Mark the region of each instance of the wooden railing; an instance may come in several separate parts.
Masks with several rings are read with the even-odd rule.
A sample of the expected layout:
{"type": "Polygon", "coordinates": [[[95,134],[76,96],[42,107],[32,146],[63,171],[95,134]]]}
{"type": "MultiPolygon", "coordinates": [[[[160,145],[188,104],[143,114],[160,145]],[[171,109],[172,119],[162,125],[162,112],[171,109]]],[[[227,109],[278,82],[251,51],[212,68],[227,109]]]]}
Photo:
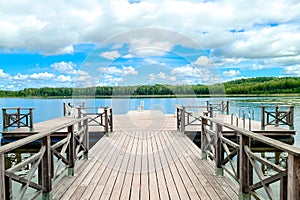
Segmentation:
{"type": "Polygon", "coordinates": [[[200,116],[202,115],[206,115],[213,116],[213,108],[212,106],[208,107],[204,106],[181,106],[177,105],[176,108],[177,124],[177,130],[181,132],[184,132],[187,126],[200,126],[201,124],[201,120],[200,116]],[[195,112],[191,110],[196,110],[196,112],[195,112]]]}
{"type": "Polygon", "coordinates": [[[212,107],[214,111],[217,111],[222,113],[229,114],[229,101],[224,102],[223,100],[222,102],[218,104],[219,103],[214,104],[209,102],[208,100],[207,102],[207,106],[206,106],[207,108],[212,107]]]}
{"type": "Polygon", "coordinates": [[[281,125],[285,125],[289,126],[290,130],[293,130],[294,128],[294,106],[289,106],[287,111],[287,106],[275,106],[275,107],[274,111],[269,111],[265,109],[268,107],[263,106],[262,109],[261,128],[263,130],[265,130],[265,127],[269,125],[274,125],[276,126],[281,125]]]}
{"type": "Polygon", "coordinates": [[[80,117],[87,116],[88,120],[89,126],[99,126],[104,128],[104,132],[106,133],[114,131],[113,130],[113,115],[112,108],[110,107],[86,107],[84,103],[78,106],[72,106],[69,102],[68,104],[64,103],[64,116],[69,116],[80,117]]]}
{"type": "Polygon", "coordinates": [[[53,183],[60,177],[68,171],[69,176],[74,174],[75,161],[83,158],[87,159],[89,147],[88,124],[88,117],[81,117],[83,118],[74,119],[74,121],[61,125],[57,127],[19,140],[0,147],[0,199],[34,199],[42,196],[43,199],[51,199],[51,192],[53,183]],[[13,165],[5,165],[6,161],[7,155],[17,149],[33,142],[39,142],[40,146],[36,153],[18,163],[14,163],[13,165]],[[54,144],[51,143],[51,136],[60,130],[60,136],[64,131],[65,137],[58,142],[54,144]],[[20,172],[23,168],[29,166],[29,171],[26,176],[22,176],[20,172]],[[20,183],[22,188],[18,191],[14,188],[15,184],[13,184],[14,181],[20,183]],[[38,180],[35,180],[34,177],[38,177],[38,180]],[[28,190],[30,190],[30,194],[28,194],[28,190]]]}
{"type": "Polygon", "coordinates": [[[200,126],[201,124],[201,120],[200,115],[204,115],[212,117],[213,116],[215,112],[222,113],[226,112],[227,115],[229,112],[229,102],[224,103],[224,101],[218,104],[213,104],[208,101],[206,106],[184,106],[176,105],[177,126],[177,130],[183,132],[184,132],[187,126],[200,126]]]}
{"type": "Polygon", "coordinates": [[[202,123],[201,128],[201,150],[203,159],[209,158],[215,161],[215,170],[217,175],[223,175],[224,171],[235,179],[238,183],[240,187],[239,195],[240,199],[249,199],[252,197],[256,199],[286,199],[295,200],[300,198],[300,148],[295,147],[267,137],[223,122],[207,116],[201,116],[200,119],[202,123]],[[288,154],[287,159],[287,169],[279,163],[273,163],[259,154],[252,152],[251,145],[254,141],[262,143],[266,146],[270,146],[280,152],[284,152],[288,154]],[[222,133],[222,128],[230,129],[235,133],[238,142],[234,142],[226,138],[222,133]],[[268,167],[273,173],[266,175],[262,166],[268,167]],[[274,182],[279,182],[279,189],[277,190],[271,187],[274,182]],[[258,191],[259,189],[264,191],[266,197],[262,197],[258,191]],[[279,194],[275,193],[279,190],[279,194]]]}
{"type": "Polygon", "coordinates": [[[113,130],[113,117],[112,108],[108,107],[97,107],[97,112],[92,112],[96,109],[93,107],[86,107],[84,108],[80,107],[76,107],[77,113],[77,114],[79,117],[86,116],[88,117],[88,120],[89,126],[100,126],[104,127],[104,132],[107,133],[110,131],[111,133],[113,130]]]}
{"type": "Polygon", "coordinates": [[[30,128],[31,131],[33,131],[33,108],[2,108],[3,118],[3,131],[7,131],[9,127],[18,127],[18,128],[22,127],[26,127],[30,128]]]}

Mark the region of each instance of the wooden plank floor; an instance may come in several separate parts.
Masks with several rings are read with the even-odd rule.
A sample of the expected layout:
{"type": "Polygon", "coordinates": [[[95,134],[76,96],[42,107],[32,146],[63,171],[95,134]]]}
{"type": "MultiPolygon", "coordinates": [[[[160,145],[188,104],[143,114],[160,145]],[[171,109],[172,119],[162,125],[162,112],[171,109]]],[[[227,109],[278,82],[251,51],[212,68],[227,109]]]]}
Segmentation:
{"type": "Polygon", "coordinates": [[[176,130],[176,116],[173,115],[175,114],[166,114],[159,110],[146,110],[142,111],[129,111],[128,113],[121,115],[114,115],[113,117],[114,127],[114,131],[134,131],[155,130],[176,130]]]}
{"type": "Polygon", "coordinates": [[[238,187],[227,178],[215,176],[213,167],[211,161],[200,160],[200,155],[199,148],[194,145],[191,140],[176,131],[129,131],[127,132],[117,132],[111,133],[109,137],[103,137],[91,150],[89,156],[89,160],[80,162],[76,169],[76,175],[72,177],[65,177],[54,187],[53,194],[53,199],[164,199],[238,199],[238,187]]]}

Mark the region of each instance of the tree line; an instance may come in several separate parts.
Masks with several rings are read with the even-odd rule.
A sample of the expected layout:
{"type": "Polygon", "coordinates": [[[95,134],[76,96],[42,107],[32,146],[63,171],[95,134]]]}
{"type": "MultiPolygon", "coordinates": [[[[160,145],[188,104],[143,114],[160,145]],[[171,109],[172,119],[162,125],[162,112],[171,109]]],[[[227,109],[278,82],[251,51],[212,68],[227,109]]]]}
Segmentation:
{"type": "Polygon", "coordinates": [[[146,95],[150,96],[161,95],[169,96],[184,95],[191,95],[232,94],[267,94],[290,93],[300,93],[300,77],[285,77],[281,78],[275,77],[259,77],[255,78],[241,79],[218,84],[208,85],[201,84],[195,85],[167,85],[163,84],[128,86],[104,86],[80,88],[53,88],[49,87],[41,88],[28,88],[18,91],[14,91],[0,90],[0,97],[98,97],[121,96],[142,96],[146,95]]]}

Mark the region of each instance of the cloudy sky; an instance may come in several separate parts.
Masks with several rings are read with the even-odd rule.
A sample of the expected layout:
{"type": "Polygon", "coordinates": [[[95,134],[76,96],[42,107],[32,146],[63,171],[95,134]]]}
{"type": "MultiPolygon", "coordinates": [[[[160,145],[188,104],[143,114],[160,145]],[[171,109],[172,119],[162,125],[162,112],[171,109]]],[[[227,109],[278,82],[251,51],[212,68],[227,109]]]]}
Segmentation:
{"type": "Polygon", "coordinates": [[[189,0],[121,0],[99,1],[94,0],[78,1],[65,1],[12,0],[0,2],[0,90],[17,90],[28,87],[79,87],[101,85],[129,85],[162,83],[175,84],[208,84],[242,78],[264,76],[300,76],[300,2],[296,0],[269,0],[253,1],[239,0],[235,1],[229,0],[189,0]]]}

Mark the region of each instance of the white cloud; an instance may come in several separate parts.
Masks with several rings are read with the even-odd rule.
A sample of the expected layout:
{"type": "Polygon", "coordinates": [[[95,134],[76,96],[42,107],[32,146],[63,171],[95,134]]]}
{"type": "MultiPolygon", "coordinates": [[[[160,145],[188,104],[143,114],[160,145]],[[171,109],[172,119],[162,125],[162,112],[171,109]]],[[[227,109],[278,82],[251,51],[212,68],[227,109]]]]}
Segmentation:
{"type": "Polygon", "coordinates": [[[127,54],[121,57],[129,59],[135,57],[131,54],[127,54]]]}
{"type": "Polygon", "coordinates": [[[186,65],[188,66],[177,67],[171,70],[171,75],[180,76],[182,76],[197,77],[201,76],[200,71],[199,69],[194,67],[190,65],[186,65]]]}
{"type": "Polygon", "coordinates": [[[57,52],[57,54],[72,54],[74,52],[74,48],[73,45],[69,45],[65,47],[64,47],[57,52]]]}
{"type": "Polygon", "coordinates": [[[143,38],[135,38],[130,40],[130,52],[136,56],[142,56],[140,57],[149,56],[159,56],[163,55],[171,50],[174,44],[173,44],[166,40],[163,41],[162,38],[154,38],[156,39],[155,41],[148,38],[145,38],[141,37],[143,38]]]}
{"type": "Polygon", "coordinates": [[[211,84],[215,83],[222,82],[218,71],[216,68],[208,67],[195,67],[192,65],[187,65],[185,66],[177,67],[171,70],[171,75],[173,75],[179,77],[183,77],[181,78],[185,81],[183,82],[188,82],[189,79],[193,79],[192,83],[202,83],[211,84]]]}
{"type": "Polygon", "coordinates": [[[157,74],[151,73],[148,75],[148,79],[146,79],[150,82],[163,82],[168,83],[169,81],[173,82],[176,81],[176,76],[169,76],[165,73],[164,72],[160,72],[157,74]]]}
{"type": "Polygon", "coordinates": [[[71,62],[67,62],[64,61],[60,62],[54,63],[50,65],[55,71],[57,71],[62,74],[66,74],[75,75],[84,76],[89,74],[85,71],[81,70],[77,70],[75,69],[77,65],[70,61],[71,62]]]}
{"type": "MultiPolygon", "coordinates": [[[[224,0],[216,1],[143,1],[131,5],[127,0],[113,1],[100,1],[88,0],[84,2],[76,1],[71,4],[59,2],[54,3],[38,2],[33,3],[14,1],[9,3],[0,2],[0,36],[0,44],[5,48],[23,48],[40,51],[44,53],[70,53],[74,51],[72,45],[89,42],[99,43],[112,36],[142,27],[152,27],[173,30],[189,37],[200,43],[207,48],[214,48],[225,47],[234,48],[233,52],[238,53],[238,49],[243,50],[239,47],[249,47],[248,55],[246,50],[240,53],[245,57],[255,53],[249,50],[259,46],[267,48],[272,47],[280,55],[299,53],[299,30],[293,27],[298,26],[300,4],[296,1],[269,0],[256,2],[257,9],[253,9],[253,2],[224,0]],[[285,27],[279,26],[269,34],[264,34],[259,30],[261,26],[266,25],[271,22],[280,24],[285,23],[285,27]],[[243,30],[240,32],[229,32],[229,30],[243,30]],[[230,45],[236,43],[236,47],[230,45]],[[251,41],[252,45],[246,41],[251,41]]],[[[182,43],[171,37],[166,39],[162,36],[162,40],[158,37],[158,45],[153,46],[167,50],[176,43],[182,43]]]]}
{"type": "Polygon", "coordinates": [[[227,71],[224,71],[223,74],[225,76],[236,76],[240,74],[240,71],[238,70],[231,70],[227,71]]]}
{"type": "Polygon", "coordinates": [[[109,51],[105,52],[102,52],[100,55],[100,56],[105,58],[109,60],[115,60],[115,59],[120,57],[121,56],[119,52],[117,51],[109,51]]]}
{"type": "Polygon", "coordinates": [[[54,74],[46,72],[42,72],[44,73],[36,73],[29,75],[30,80],[31,79],[38,80],[49,80],[54,78],[55,76],[54,74]]]}
{"type": "Polygon", "coordinates": [[[201,56],[199,57],[198,57],[196,61],[195,60],[194,65],[198,66],[202,66],[200,67],[205,66],[203,67],[208,66],[213,66],[213,61],[209,58],[206,56],[201,56]]]}
{"type": "Polygon", "coordinates": [[[19,80],[19,81],[23,80],[27,80],[29,77],[29,75],[24,75],[20,73],[16,74],[18,75],[13,76],[13,80],[19,80]]]}
{"type": "Polygon", "coordinates": [[[262,65],[253,64],[251,68],[251,70],[261,70],[267,68],[266,66],[262,65]]]}
{"type": "Polygon", "coordinates": [[[54,63],[50,65],[53,69],[61,73],[68,74],[76,74],[79,72],[75,70],[76,64],[74,64],[74,63],[70,61],[71,62],[65,62],[64,61],[60,62],[54,63]]]}
{"type": "Polygon", "coordinates": [[[72,82],[72,80],[71,76],[68,76],[60,75],[56,77],[58,78],[54,79],[59,82],[72,82]]]}
{"type": "Polygon", "coordinates": [[[0,69],[0,78],[9,78],[10,76],[10,74],[6,73],[5,73],[3,69],[0,69]]]}
{"type": "Polygon", "coordinates": [[[111,67],[104,68],[102,67],[98,68],[97,71],[102,73],[121,76],[133,75],[137,75],[138,73],[138,72],[134,67],[130,66],[126,67],[127,66],[122,66],[122,68],[118,68],[113,66],[111,67]]]}
{"type": "Polygon", "coordinates": [[[296,65],[292,66],[289,66],[284,68],[283,73],[287,75],[298,76],[300,76],[300,65],[296,65]]]}
{"type": "Polygon", "coordinates": [[[123,78],[111,76],[112,75],[106,75],[102,77],[99,81],[99,83],[104,83],[108,85],[118,85],[116,84],[123,81],[123,78]]]}

